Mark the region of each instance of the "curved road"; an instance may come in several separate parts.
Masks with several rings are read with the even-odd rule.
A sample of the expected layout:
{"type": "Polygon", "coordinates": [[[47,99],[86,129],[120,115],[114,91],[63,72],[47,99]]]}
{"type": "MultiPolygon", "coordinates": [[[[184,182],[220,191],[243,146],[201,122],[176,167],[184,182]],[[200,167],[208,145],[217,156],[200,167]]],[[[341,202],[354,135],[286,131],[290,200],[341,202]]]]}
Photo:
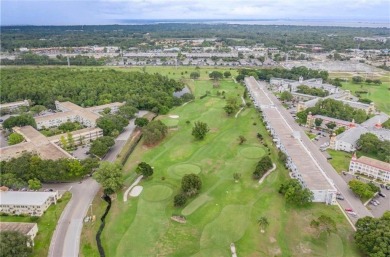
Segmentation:
{"type": "MultiPolygon", "coordinates": [[[[75,257],[79,256],[80,242],[80,238],[83,224],[83,220],[86,215],[91,203],[99,190],[100,186],[94,179],[88,178],[81,183],[61,184],[60,187],[70,187],[69,191],[72,193],[72,197],[61,215],[51,240],[48,256],[51,257],[75,257]]],[[[135,128],[134,119],[132,119],[129,124],[117,138],[114,145],[103,159],[106,161],[114,162],[135,128]]],[[[148,113],[145,111],[140,111],[136,116],[141,117],[148,113]]],[[[55,188],[54,184],[52,187],[55,188]]]]}

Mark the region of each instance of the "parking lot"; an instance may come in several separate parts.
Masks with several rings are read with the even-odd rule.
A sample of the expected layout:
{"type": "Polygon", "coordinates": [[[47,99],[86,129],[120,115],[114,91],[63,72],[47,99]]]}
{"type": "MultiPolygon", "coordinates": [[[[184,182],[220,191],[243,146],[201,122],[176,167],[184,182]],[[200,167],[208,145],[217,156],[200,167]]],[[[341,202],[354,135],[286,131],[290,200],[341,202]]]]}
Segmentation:
{"type": "MultiPolygon", "coordinates": [[[[390,209],[390,190],[384,189],[386,188],[381,188],[381,192],[383,192],[386,196],[387,197],[382,197],[378,195],[376,195],[373,199],[377,201],[379,201],[379,205],[376,206],[370,203],[367,203],[366,208],[372,213],[374,217],[381,217],[384,213],[385,211],[389,211],[390,209]]],[[[348,173],[345,174],[347,175],[341,175],[343,178],[348,184],[349,180],[356,179],[356,176],[348,173]]],[[[371,181],[362,177],[359,177],[359,180],[363,180],[365,182],[369,182],[371,181]]]]}

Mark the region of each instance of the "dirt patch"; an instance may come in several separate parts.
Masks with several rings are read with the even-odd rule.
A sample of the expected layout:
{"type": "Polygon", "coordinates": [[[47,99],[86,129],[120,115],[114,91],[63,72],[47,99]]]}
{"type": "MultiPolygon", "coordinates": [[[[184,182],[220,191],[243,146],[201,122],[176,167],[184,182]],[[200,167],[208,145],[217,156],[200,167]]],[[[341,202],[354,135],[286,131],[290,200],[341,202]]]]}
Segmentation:
{"type": "Polygon", "coordinates": [[[269,237],[269,239],[271,243],[275,243],[276,241],[277,240],[273,237],[269,237]]]}
{"type": "Polygon", "coordinates": [[[269,256],[277,256],[281,255],[282,252],[280,248],[278,247],[274,247],[276,248],[269,248],[268,253],[269,251],[269,256]]]}
{"type": "Polygon", "coordinates": [[[311,254],[312,252],[312,251],[308,245],[304,243],[299,243],[299,245],[297,247],[298,252],[302,254],[311,254]]]}
{"type": "Polygon", "coordinates": [[[172,215],[171,220],[175,221],[179,223],[185,224],[186,222],[186,218],[183,216],[173,216],[172,215]]]}

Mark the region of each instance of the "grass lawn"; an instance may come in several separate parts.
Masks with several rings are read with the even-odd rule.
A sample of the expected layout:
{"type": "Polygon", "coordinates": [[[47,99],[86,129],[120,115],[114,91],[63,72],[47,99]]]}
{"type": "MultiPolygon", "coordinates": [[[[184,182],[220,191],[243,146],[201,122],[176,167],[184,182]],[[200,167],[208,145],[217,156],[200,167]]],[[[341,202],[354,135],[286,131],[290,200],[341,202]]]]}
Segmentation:
{"type": "MultiPolygon", "coordinates": [[[[226,101],[216,95],[216,90],[225,91],[227,95],[241,96],[245,88],[228,80],[222,81],[219,89],[212,88],[211,81],[194,81],[193,88],[197,99],[186,105],[173,109],[170,114],[179,115],[177,130],[171,130],[166,139],[155,147],[149,148],[140,144],[126,162],[124,169],[126,179],[125,183],[128,187],[135,177],[134,170],[139,162],[144,161],[154,166],[154,176],[140,182],[144,189],[139,197],[130,198],[128,202],[123,202],[123,191],[119,192],[110,212],[102,238],[107,256],[230,256],[230,243],[235,242],[238,256],[359,256],[352,241],[352,230],[337,206],[328,206],[321,204],[314,204],[310,207],[297,209],[286,205],[284,200],[277,192],[280,184],[288,178],[287,172],[277,158],[277,152],[272,146],[270,150],[255,137],[259,131],[264,137],[264,143],[270,146],[272,142],[259,119],[259,114],[252,107],[241,112],[237,119],[233,117],[227,117],[223,109],[226,101]],[[189,172],[197,173],[201,177],[203,185],[199,195],[190,199],[183,208],[173,208],[173,198],[180,190],[180,178],[189,172]],[[250,177],[259,158],[269,153],[278,168],[260,185],[250,177]],[[312,218],[317,218],[322,214],[329,215],[336,221],[338,232],[328,237],[324,235],[317,237],[309,225],[312,218]],[[195,141],[191,135],[193,121],[207,122],[211,130],[203,141],[195,141]],[[260,216],[266,216],[271,223],[263,235],[256,222],[260,216]],[[187,219],[187,224],[180,224],[170,220],[171,215],[184,215],[187,219]],[[236,183],[232,177],[235,172],[241,173],[241,179],[236,183]],[[242,134],[247,140],[243,145],[239,145],[238,138],[242,134]],[[207,90],[211,91],[211,96],[199,99],[207,90]],[[192,124],[186,124],[186,120],[190,120],[192,124]]],[[[84,256],[96,256],[97,250],[90,247],[94,242],[87,238],[83,242],[82,252],[84,256]]]]}
{"type": "Polygon", "coordinates": [[[349,169],[349,164],[351,160],[352,154],[350,153],[328,149],[327,151],[330,155],[332,158],[330,161],[331,164],[335,170],[339,173],[340,173],[343,171],[348,171],[349,169]]]}
{"type": "Polygon", "coordinates": [[[35,245],[32,256],[35,257],[47,256],[50,244],[51,238],[53,234],[58,220],[62,212],[66,205],[69,201],[71,197],[71,193],[66,192],[56,205],[51,205],[44,214],[43,216],[37,218],[28,216],[29,217],[11,216],[1,216],[0,219],[1,222],[22,222],[37,223],[38,227],[38,231],[37,235],[34,240],[35,245]]]}

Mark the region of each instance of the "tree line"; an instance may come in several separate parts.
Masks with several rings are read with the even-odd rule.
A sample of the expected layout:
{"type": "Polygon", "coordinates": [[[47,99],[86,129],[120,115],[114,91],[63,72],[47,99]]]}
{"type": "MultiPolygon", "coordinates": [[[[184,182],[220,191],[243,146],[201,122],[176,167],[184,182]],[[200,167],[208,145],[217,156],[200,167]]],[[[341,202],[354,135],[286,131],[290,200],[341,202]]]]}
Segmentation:
{"type": "Polygon", "coordinates": [[[15,69],[3,69],[0,79],[0,101],[3,103],[27,99],[31,100],[32,105],[42,105],[52,109],[55,108],[54,101],[70,101],[83,107],[93,106],[105,104],[117,101],[120,102],[126,101],[126,104],[138,109],[149,110],[156,113],[165,112],[175,104],[175,99],[173,92],[182,90],[185,84],[158,74],[152,74],[137,72],[124,72],[113,70],[97,70],[93,69],[87,70],[57,68],[15,69]]]}
{"type": "Polygon", "coordinates": [[[98,160],[93,158],[88,158],[81,161],[74,159],[44,160],[37,155],[30,153],[25,153],[19,157],[6,161],[0,162],[0,176],[1,184],[10,188],[17,189],[28,186],[29,184],[29,180],[39,180],[39,182],[62,182],[73,181],[91,173],[98,165],[98,160]]]}
{"type": "MultiPolygon", "coordinates": [[[[296,44],[321,44],[325,50],[343,50],[349,48],[356,48],[357,44],[352,38],[356,37],[385,36],[389,34],[389,28],[367,28],[312,26],[308,29],[304,26],[284,25],[280,26],[270,25],[241,25],[219,24],[203,24],[163,23],[159,24],[133,25],[69,26],[1,26],[2,33],[1,48],[7,52],[22,47],[34,48],[43,47],[72,47],[92,45],[108,46],[113,45],[125,49],[129,47],[139,46],[143,48],[159,48],[154,43],[154,39],[171,38],[214,38],[225,46],[246,46],[258,44],[263,44],[267,47],[275,47],[293,49],[296,44]],[[145,37],[147,32],[150,37],[145,37]]],[[[381,49],[390,48],[390,41],[384,43],[373,41],[360,42],[360,49],[381,49]]],[[[204,41],[203,46],[211,46],[214,42],[204,41]]]]}

